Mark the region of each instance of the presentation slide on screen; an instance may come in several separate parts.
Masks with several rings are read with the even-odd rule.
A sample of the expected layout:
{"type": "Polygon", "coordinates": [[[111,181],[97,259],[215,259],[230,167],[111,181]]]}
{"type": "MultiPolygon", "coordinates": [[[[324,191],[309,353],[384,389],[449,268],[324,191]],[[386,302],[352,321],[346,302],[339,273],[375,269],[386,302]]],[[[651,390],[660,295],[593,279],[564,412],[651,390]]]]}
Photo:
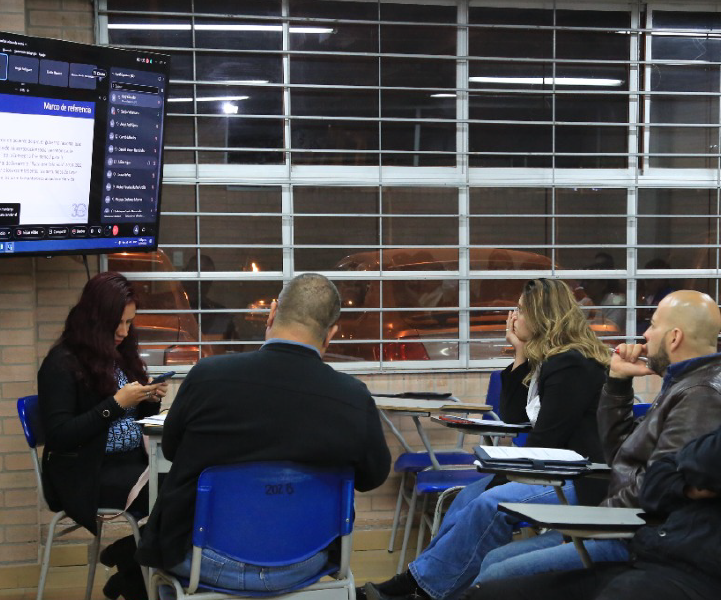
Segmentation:
{"type": "Polygon", "coordinates": [[[0,224],[56,224],[87,223],[95,115],[95,103],[87,102],[0,94],[0,185],[3,189],[3,201],[0,205],[0,224]]]}

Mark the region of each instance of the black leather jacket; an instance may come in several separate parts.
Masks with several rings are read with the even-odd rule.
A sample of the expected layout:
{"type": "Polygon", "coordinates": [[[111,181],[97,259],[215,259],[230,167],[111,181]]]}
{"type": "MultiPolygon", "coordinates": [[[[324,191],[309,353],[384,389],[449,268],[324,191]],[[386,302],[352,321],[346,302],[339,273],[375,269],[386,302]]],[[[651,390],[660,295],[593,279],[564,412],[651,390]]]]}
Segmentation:
{"type": "Polygon", "coordinates": [[[721,433],[720,429],[694,440],[677,453],[664,456],[648,469],[640,498],[642,508],[648,512],[666,519],[657,527],[645,526],[638,531],[631,543],[632,557],[651,562],[667,564],[696,575],[698,570],[715,581],[721,590],[721,542],[719,536],[721,527],[721,433]],[[713,499],[689,500],[683,491],[688,485],[716,492],[719,496],[713,499]]]}
{"type": "Polygon", "coordinates": [[[632,412],[633,396],[632,379],[608,378],[601,394],[598,412],[598,426],[606,460],[612,468],[608,495],[601,505],[621,507],[638,507],[640,492],[646,469],[665,454],[675,452],[691,440],[715,429],[721,425],[721,359],[717,353],[696,359],[682,372],[669,382],[656,399],[645,417],[635,421],[632,412]]]}

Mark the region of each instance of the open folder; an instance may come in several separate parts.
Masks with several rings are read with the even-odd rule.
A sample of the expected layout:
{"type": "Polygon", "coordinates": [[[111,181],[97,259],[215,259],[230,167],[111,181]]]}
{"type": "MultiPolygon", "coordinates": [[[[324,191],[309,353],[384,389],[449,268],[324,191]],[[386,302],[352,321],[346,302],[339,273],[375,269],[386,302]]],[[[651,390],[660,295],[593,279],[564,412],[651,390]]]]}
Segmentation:
{"type": "Polygon", "coordinates": [[[556,471],[578,471],[589,467],[590,461],[574,451],[565,449],[501,446],[476,446],[474,451],[482,467],[494,468],[551,470],[556,471]]]}
{"type": "Polygon", "coordinates": [[[529,422],[517,424],[487,419],[465,417],[454,415],[444,415],[437,416],[438,421],[446,422],[454,425],[465,426],[479,426],[489,430],[498,430],[502,432],[507,432],[511,433],[516,432],[520,433],[532,430],[529,422]]]}

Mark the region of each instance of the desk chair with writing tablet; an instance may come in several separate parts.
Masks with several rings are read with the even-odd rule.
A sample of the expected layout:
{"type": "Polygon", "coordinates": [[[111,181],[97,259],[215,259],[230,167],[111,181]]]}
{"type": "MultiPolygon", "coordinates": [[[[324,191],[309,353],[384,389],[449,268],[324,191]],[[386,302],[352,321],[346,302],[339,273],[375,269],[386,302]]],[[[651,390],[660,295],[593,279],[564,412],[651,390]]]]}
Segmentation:
{"type": "Polygon", "coordinates": [[[616,539],[632,537],[637,529],[645,525],[646,521],[642,517],[646,515],[642,509],[580,506],[570,505],[553,505],[501,502],[498,506],[498,510],[529,522],[539,527],[554,529],[565,535],[571,537],[585,567],[589,568],[592,562],[583,544],[583,539],[616,539]]]}
{"type": "MultiPolygon", "coordinates": [[[[404,502],[408,508],[407,518],[400,558],[399,565],[403,563],[407,547],[410,530],[408,523],[412,523],[415,512],[415,500],[412,504],[414,493],[409,495],[406,491],[406,483],[409,477],[414,478],[413,484],[415,493],[415,479],[418,473],[434,467],[428,451],[408,451],[400,454],[393,464],[394,472],[402,474],[399,486],[388,548],[389,554],[394,551],[395,541],[400,522],[400,515],[404,502]]],[[[434,450],[434,455],[440,468],[462,465],[473,465],[474,457],[470,452],[463,450],[465,437],[462,433],[458,435],[456,447],[449,450],[434,450]]],[[[449,393],[442,396],[448,403],[459,401],[449,393]]],[[[386,423],[392,428],[392,424],[386,419],[386,423]]]]}
{"type": "MultiPolygon", "coordinates": [[[[45,498],[43,487],[38,447],[44,444],[45,438],[40,419],[37,394],[20,398],[17,402],[17,410],[24,434],[30,450],[31,458],[42,503],[45,498]]],[[[140,537],[137,521],[130,513],[120,511],[116,508],[99,508],[97,515],[97,533],[90,547],[87,583],[86,587],[85,600],[90,600],[92,591],[95,573],[100,551],[100,544],[103,524],[105,519],[118,517],[126,520],[131,528],[136,544],[140,537]]],[[[76,530],[82,526],[74,522],[56,535],[55,531],[60,520],[69,518],[64,511],[56,512],[50,523],[42,559],[37,590],[37,600],[42,600],[49,567],[51,550],[54,539],[76,530]]],[[[143,576],[147,579],[147,570],[143,568],[143,576]]]]}
{"type": "Polygon", "coordinates": [[[288,462],[250,462],[209,468],[203,471],[198,481],[193,530],[193,555],[189,581],[162,570],[154,571],[150,581],[149,600],[157,600],[160,586],[170,585],[175,589],[176,597],[201,600],[205,598],[272,597],[293,593],[293,597],[307,592],[321,596],[326,600],[351,600],[356,592],[350,562],[353,521],[354,476],[351,468],[320,468],[288,462]],[[336,540],[340,540],[340,558],[337,564],[329,562],[318,574],[291,588],[270,592],[246,591],[218,588],[199,582],[202,548],[208,548],[237,561],[260,566],[279,567],[306,560],[336,540]],[[334,578],[330,581],[318,581],[327,574],[334,578]]]}
{"type": "MultiPolygon", "coordinates": [[[[418,495],[424,496],[417,539],[416,557],[420,554],[426,526],[434,537],[440,525],[444,501],[451,495],[470,484],[484,478],[470,469],[465,469],[461,467],[472,465],[475,459],[473,454],[462,449],[465,437],[461,431],[458,437],[457,445],[454,451],[434,451],[435,456],[442,467],[441,471],[432,468],[428,452],[402,453],[394,463],[394,471],[402,474],[388,549],[389,553],[393,551],[403,501],[407,504],[408,510],[401,550],[397,567],[397,573],[401,573],[405,568],[405,557],[414,518],[418,495]],[[428,494],[439,493],[432,519],[428,519],[426,511],[428,494]],[[404,491],[408,475],[415,478],[410,496],[404,491]]],[[[498,421],[501,386],[501,371],[494,371],[490,375],[485,403],[493,409],[483,415],[498,421]]]]}

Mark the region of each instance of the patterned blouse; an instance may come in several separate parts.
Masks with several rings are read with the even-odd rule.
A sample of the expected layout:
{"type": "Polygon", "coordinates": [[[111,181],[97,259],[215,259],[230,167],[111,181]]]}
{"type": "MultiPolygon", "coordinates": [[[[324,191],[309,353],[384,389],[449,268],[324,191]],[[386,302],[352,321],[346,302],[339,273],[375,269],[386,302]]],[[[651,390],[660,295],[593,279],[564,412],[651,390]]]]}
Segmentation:
{"type": "MultiPolygon", "coordinates": [[[[142,427],[136,423],[137,413],[136,407],[125,408],[125,414],[114,421],[109,428],[105,451],[107,453],[127,452],[140,447],[142,443],[142,427]]],[[[126,375],[120,368],[116,367],[115,372],[118,390],[128,383],[128,379],[126,375]]]]}

